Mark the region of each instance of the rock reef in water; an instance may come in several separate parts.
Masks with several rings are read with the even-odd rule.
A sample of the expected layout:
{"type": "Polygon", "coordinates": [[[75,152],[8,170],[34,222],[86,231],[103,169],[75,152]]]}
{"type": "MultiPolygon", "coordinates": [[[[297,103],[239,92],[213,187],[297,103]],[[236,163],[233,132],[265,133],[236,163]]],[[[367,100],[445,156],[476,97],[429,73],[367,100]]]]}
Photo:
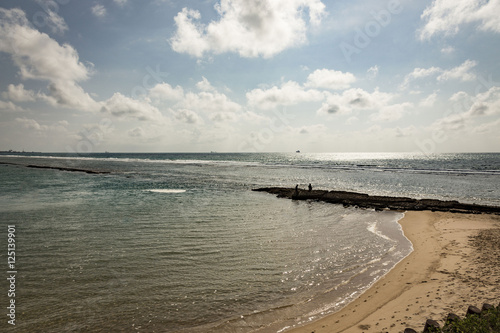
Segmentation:
{"type": "Polygon", "coordinates": [[[87,169],[83,169],[64,167],[55,166],[39,165],[27,165],[14,163],[6,162],[0,162],[0,164],[21,166],[30,168],[47,169],[48,169],[73,172],[84,172],[90,174],[108,174],[111,172],[105,171],[91,170],[87,169]]]}
{"type": "Polygon", "coordinates": [[[479,214],[481,213],[500,214],[500,207],[461,203],[457,201],[445,201],[434,199],[416,199],[405,197],[374,196],[355,192],[337,191],[315,190],[310,191],[304,190],[299,190],[297,196],[294,188],[269,187],[265,188],[252,189],[254,191],[265,192],[277,195],[278,198],[286,198],[296,200],[314,200],[337,204],[341,204],[345,206],[353,206],[378,210],[383,210],[420,211],[424,210],[449,212],[456,213],[468,213],[479,214]]]}

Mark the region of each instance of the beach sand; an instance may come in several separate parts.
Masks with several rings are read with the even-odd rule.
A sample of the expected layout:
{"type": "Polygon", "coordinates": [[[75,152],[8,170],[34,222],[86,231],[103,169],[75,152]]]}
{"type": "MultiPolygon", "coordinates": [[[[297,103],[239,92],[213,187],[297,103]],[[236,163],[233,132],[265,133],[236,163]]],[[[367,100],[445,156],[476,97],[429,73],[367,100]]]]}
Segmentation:
{"type": "Polygon", "coordinates": [[[387,274],[356,300],[340,311],[307,325],[286,331],[288,333],[329,333],[344,332],[348,333],[373,332],[402,332],[408,327],[422,333],[426,319],[434,319],[442,325],[447,314],[451,312],[463,317],[470,304],[480,308],[484,302],[497,306],[500,299],[500,215],[477,215],[411,211],[400,221],[406,236],[413,244],[414,251],[387,274]]]}

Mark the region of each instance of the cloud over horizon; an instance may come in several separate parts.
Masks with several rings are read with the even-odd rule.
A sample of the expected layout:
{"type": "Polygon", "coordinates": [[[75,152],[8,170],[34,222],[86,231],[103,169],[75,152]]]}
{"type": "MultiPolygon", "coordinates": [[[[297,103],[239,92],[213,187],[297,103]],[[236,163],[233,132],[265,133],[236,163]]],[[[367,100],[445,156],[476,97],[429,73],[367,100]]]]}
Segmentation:
{"type": "Polygon", "coordinates": [[[500,117],[500,69],[496,66],[500,43],[499,1],[462,1],[436,0],[430,3],[399,4],[402,9],[381,24],[375,19],[387,11],[388,4],[361,0],[356,4],[341,4],[318,0],[269,1],[224,0],[186,4],[167,1],[153,1],[141,4],[125,0],[92,3],[43,1],[39,0],[10,8],[5,4],[0,5],[0,124],[3,149],[15,148],[16,143],[31,150],[63,150],[70,142],[75,148],[87,135],[96,139],[92,149],[155,151],[294,151],[300,146],[303,151],[358,150],[411,151],[420,149],[419,143],[444,132],[447,140],[434,145],[439,152],[465,149],[494,151],[499,149],[500,117]],[[353,59],[346,59],[340,46],[349,38],[364,35],[367,41],[353,59]],[[375,24],[381,29],[366,32],[375,24]]]}
{"type": "Polygon", "coordinates": [[[234,52],[243,57],[260,57],[269,58],[283,51],[288,48],[298,46],[305,43],[307,39],[306,34],[308,25],[303,16],[303,9],[307,7],[309,14],[309,24],[315,26],[319,25],[326,14],[324,4],[319,0],[295,0],[289,1],[281,0],[277,1],[263,0],[250,2],[242,0],[236,0],[232,1],[222,0],[214,6],[219,16],[219,20],[204,24],[200,22],[202,17],[199,11],[185,8],[175,16],[176,32],[170,41],[174,51],[181,53],[186,53],[196,57],[201,57],[206,53],[218,54],[228,52],[234,52]]]}

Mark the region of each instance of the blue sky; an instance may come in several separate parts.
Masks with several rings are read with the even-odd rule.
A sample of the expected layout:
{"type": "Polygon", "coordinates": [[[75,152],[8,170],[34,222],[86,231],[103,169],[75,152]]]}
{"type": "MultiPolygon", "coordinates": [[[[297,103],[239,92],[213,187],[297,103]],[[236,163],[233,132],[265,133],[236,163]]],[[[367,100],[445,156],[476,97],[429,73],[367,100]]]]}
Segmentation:
{"type": "Polygon", "coordinates": [[[500,0],[438,0],[432,1],[382,0],[278,0],[164,1],[103,0],[87,1],[65,0],[3,0],[0,7],[0,150],[76,152],[199,152],[208,151],[233,152],[300,151],[307,152],[415,152],[500,151],[500,0]]]}

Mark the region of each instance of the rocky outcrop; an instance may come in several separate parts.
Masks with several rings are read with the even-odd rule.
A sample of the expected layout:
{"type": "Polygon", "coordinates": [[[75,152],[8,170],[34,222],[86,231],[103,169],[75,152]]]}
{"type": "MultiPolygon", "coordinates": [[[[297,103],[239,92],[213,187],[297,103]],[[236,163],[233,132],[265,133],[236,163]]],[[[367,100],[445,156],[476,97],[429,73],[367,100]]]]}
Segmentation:
{"type": "Polygon", "coordinates": [[[14,163],[6,162],[0,162],[0,164],[11,165],[22,166],[30,168],[49,169],[64,171],[75,172],[84,172],[90,174],[108,174],[111,172],[96,170],[82,169],[76,168],[60,167],[56,166],[38,165],[27,165],[14,163]]]}
{"type": "Polygon", "coordinates": [[[457,213],[473,213],[477,214],[484,213],[500,214],[500,207],[461,203],[457,201],[445,201],[434,199],[416,199],[405,197],[373,196],[366,194],[353,192],[339,191],[314,190],[310,191],[304,190],[300,190],[296,193],[294,188],[270,187],[255,189],[252,191],[259,191],[274,194],[281,198],[286,198],[296,200],[314,200],[350,206],[380,210],[420,211],[424,210],[452,212],[457,213]]]}

